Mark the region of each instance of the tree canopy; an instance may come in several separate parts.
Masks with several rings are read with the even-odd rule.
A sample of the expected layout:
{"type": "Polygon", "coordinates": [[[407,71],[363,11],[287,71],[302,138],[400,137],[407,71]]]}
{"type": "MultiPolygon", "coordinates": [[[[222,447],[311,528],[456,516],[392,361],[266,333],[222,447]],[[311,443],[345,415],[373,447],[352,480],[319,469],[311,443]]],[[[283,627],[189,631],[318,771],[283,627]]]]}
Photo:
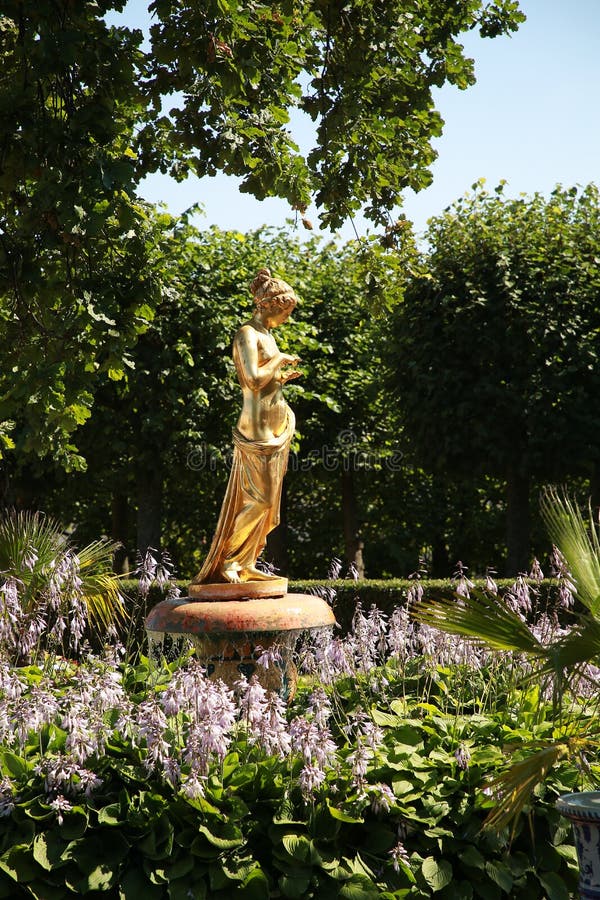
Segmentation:
{"type": "Polygon", "coordinates": [[[598,348],[600,273],[600,199],[596,186],[582,190],[557,187],[548,199],[538,195],[505,200],[502,185],[490,193],[479,183],[473,192],[431,221],[427,237],[430,245],[423,276],[413,282],[395,319],[392,380],[401,400],[404,419],[420,461],[431,470],[457,477],[485,474],[507,479],[509,506],[509,564],[512,569],[526,566],[529,551],[526,527],[530,478],[558,481],[568,475],[592,476],[600,460],[597,438],[600,416],[596,400],[600,387],[598,348]]]}
{"type": "Polygon", "coordinates": [[[341,2],[337,0],[287,0],[274,4],[210,0],[200,5],[190,0],[154,0],[149,7],[154,19],[147,49],[141,31],[107,24],[108,13],[124,10],[124,0],[36,0],[5,0],[0,17],[0,311],[3,339],[0,354],[0,435],[5,447],[16,441],[21,453],[55,456],[68,469],[85,465],[72,435],[89,416],[99,375],[125,379],[130,368],[129,350],[152,319],[154,305],[162,302],[160,282],[153,277],[147,213],[135,190],[145,174],[160,169],[182,179],[190,169],[202,175],[223,171],[243,177],[243,188],[259,197],[281,195],[302,212],[314,197],[324,225],[336,226],[362,205],[374,222],[385,223],[407,185],[419,190],[430,178],[428,167],[435,155],[430,143],[443,127],[431,91],[447,82],[463,87],[473,82],[473,61],[464,57],[458,36],[473,27],[488,37],[515,29],[523,18],[516,0],[458,0],[341,2]],[[306,155],[299,151],[287,126],[293,109],[311,117],[316,127],[315,145],[306,155]]]}

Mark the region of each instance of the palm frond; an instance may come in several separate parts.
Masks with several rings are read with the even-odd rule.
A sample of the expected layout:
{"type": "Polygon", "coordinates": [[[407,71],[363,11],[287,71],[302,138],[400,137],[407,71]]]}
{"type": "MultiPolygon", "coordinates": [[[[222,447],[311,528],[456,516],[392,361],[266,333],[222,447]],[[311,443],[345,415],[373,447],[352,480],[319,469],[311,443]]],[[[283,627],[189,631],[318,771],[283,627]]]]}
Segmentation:
{"type": "Polygon", "coordinates": [[[514,823],[530,799],[533,789],[544,780],[552,768],[561,760],[570,755],[569,743],[564,741],[554,743],[513,764],[510,768],[489,783],[488,789],[497,803],[485,819],[484,826],[497,832],[514,823]]]}
{"type": "Polygon", "coordinates": [[[541,514],[551,539],[562,553],[575,580],[578,597],[591,612],[595,618],[600,619],[600,526],[594,521],[590,511],[589,521],[585,520],[581,512],[566,494],[561,494],[554,488],[547,488],[541,497],[541,514]]]}
{"type": "Polygon", "coordinates": [[[412,615],[419,621],[444,631],[487,646],[495,650],[524,652],[535,657],[546,657],[546,649],[517,614],[511,610],[497,597],[480,590],[472,589],[470,597],[455,596],[449,597],[444,596],[422,600],[412,608],[412,615]]]}
{"type": "Polygon", "coordinates": [[[120,588],[120,577],[112,572],[114,554],[120,546],[118,542],[103,540],[92,542],[81,550],[78,554],[80,576],[82,580],[82,594],[87,605],[90,618],[94,625],[106,627],[117,620],[123,620],[124,611],[120,588]]]}
{"type": "Polygon", "coordinates": [[[567,679],[574,668],[582,664],[594,662],[600,655],[600,622],[590,617],[586,617],[566,635],[550,644],[546,648],[546,662],[541,672],[553,673],[558,677],[562,677],[562,672],[567,679]]]}

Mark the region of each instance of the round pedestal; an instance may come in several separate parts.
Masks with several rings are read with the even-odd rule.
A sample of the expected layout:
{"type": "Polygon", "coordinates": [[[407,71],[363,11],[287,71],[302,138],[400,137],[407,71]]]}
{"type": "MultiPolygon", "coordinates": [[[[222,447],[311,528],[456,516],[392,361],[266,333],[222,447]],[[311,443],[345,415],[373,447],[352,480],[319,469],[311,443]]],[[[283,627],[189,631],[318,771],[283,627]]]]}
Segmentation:
{"type": "Polygon", "coordinates": [[[146,629],[152,644],[160,643],[166,634],[172,638],[185,637],[190,639],[197,655],[206,666],[208,675],[221,678],[230,685],[243,674],[248,678],[255,673],[265,687],[277,691],[289,699],[293,695],[297,676],[291,655],[297,638],[306,629],[329,627],[335,624],[335,618],[331,609],[324,600],[316,596],[300,594],[287,594],[279,599],[260,598],[244,600],[196,600],[188,597],[162,601],[153,608],[146,619],[146,629]],[[255,662],[261,653],[275,645],[282,658],[281,663],[266,669],[255,662]]]}
{"type": "Polygon", "coordinates": [[[225,600],[241,600],[282,597],[287,593],[288,579],[277,577],[262,581],[250,581],[238,583],[202,584],[191,583],[188,587],[189,597],[194,600],[212,601],[225,600]]]}
{"type": "Polygon", "coordinates": [[[580,897],[589,900],[600,900],[600,792],[582,792],[565,795],[559,798],[556,804],[558,811],[572,822],[575,841],[578,856],[580,875],[579,885],[580,897]]]}

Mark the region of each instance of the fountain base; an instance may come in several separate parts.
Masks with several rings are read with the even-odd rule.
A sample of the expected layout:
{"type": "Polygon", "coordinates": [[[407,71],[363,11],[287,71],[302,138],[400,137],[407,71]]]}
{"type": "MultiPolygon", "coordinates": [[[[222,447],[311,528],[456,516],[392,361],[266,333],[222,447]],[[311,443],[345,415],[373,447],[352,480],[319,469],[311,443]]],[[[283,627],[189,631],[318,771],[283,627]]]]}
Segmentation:
{"type": "Polygon", "coordinates": [[[163,600],[152,609],[146,620],[146,629],[152,644],[157,645],[168,635],[172,638],[189,637],[199,659],[205,664],[208,676],[221,678],[230,686],[243,674],[248,678],[255,673],[264,687],[278,692],[288,700],[294,695],[297,674],[292,655],[298,635],[307,630],[335,625],[334,613],[322,598],[311,595],[287,594],[278,599],[262,597],[240,600],[210,599],[200,600],[189,597],[163,600]],[[275,645],[278,649],[282,662],[267,669],[257,664],[258,656],[275,645]]]}

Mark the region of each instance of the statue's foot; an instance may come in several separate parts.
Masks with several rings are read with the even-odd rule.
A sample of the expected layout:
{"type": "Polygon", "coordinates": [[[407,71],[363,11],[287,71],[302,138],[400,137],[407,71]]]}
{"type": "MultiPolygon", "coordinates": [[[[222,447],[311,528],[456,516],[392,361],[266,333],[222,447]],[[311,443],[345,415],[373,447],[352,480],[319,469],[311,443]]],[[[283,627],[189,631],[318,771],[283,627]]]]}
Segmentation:
{"type": "Polygon", "coordinates": [[[222,568],[220,573],[225,580],[226,581],[232,583],[241,583],[241,580],[239,570],[237,566],[233,565],[234,566],[226,566],[222,568]]]}
{"type": "Polygon", "coordinates": [[[281,576],[274,574],[263,572],[252,565],[241,570],[241,575],[244,581],[273,581],[280,580],[281,576]]]}

